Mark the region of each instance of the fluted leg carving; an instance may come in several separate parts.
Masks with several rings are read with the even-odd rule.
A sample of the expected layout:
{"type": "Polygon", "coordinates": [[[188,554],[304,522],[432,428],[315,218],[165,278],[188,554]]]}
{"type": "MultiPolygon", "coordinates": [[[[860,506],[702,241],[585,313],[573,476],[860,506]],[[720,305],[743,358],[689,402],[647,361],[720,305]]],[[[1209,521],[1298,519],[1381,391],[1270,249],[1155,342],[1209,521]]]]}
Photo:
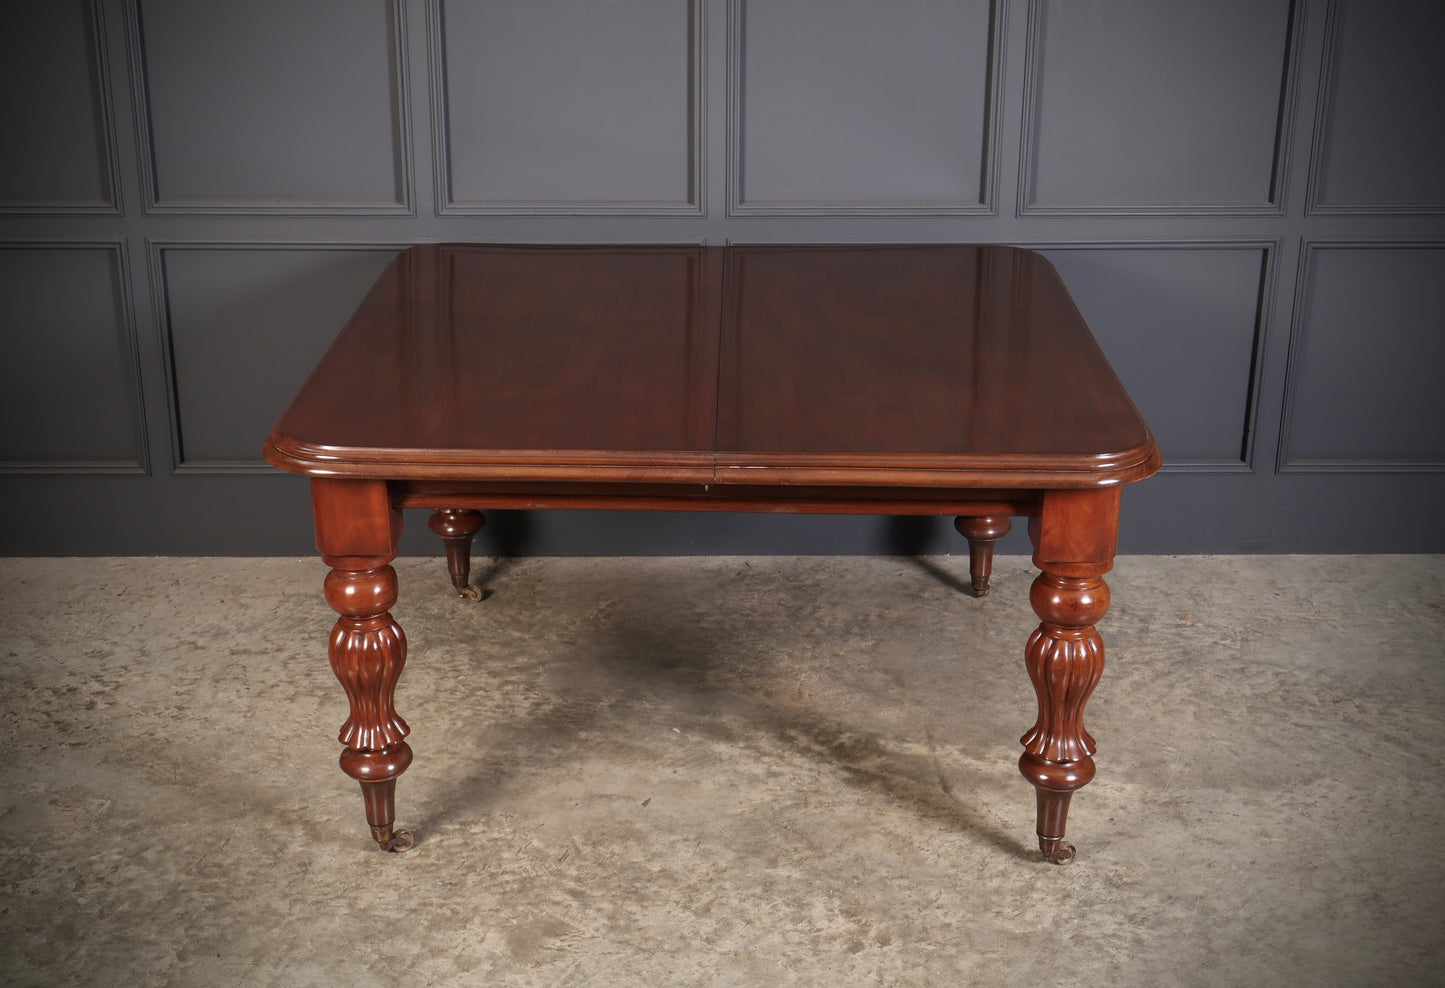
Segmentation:
{"type": "Polygon", "coordinates": [[[972,588],[976,597],[982,597],[988,593],[994,552],[997,542],[1011,531],[1011,522],[1007,516],[962,516],[955,519],[955,529],[968,540],[970,555],[970,572],[972,588]]]}
{"type": "Polygon", "coordinates": [[[485,519],[482,512],[476,510],[439,508],[434,511],[428,522],[430,530],[443,539],[452,583],[459,596],[463,596],[475,601],[483,598],[483,589],[469,583],[471,545],[474,537],[483,528],[485,519]]]}
{"type": "Polygon", "coordinates": [[[406,660],[406,635],[388,612],[397,599],[397,576],[391,565],[359,570],[333,568],[325,580],[325,597],[340,616],[330,637],[329,656],[332,669],[346,693],[351,711],[338,736],[345,748],[340,757],[341,769],[361,784],[368,822],[374,839],[386,850],[403,851],[412,846],[413,836],[407,831],[393,831],[395,782],[412,761],[412,751],[404,739],[410,730],[394,708],[394,691],[406,660]]]}
{"type": "Polygon", "coordinates": [[[1084,708],[1104,669],[1104,647],[1094,624],[1107,612],[1110,591],[1101,576],[1062,576],[1046,572],[1039,574],[1030,591],[1031,604],[1042,622],[1026,644],[1025,662],[1038,699],[1038,717],[1033,727],[1020,738],[1025,750],[1019,761],[1020,771],[1037,789],[1037,827],[1040,849],[1046,859],[1063,865],[1074,858],[1075,848],[1063,840],[1069,803],[1073,792],[1093,780],[1095,742],[1083,725],[1084,708]]]}

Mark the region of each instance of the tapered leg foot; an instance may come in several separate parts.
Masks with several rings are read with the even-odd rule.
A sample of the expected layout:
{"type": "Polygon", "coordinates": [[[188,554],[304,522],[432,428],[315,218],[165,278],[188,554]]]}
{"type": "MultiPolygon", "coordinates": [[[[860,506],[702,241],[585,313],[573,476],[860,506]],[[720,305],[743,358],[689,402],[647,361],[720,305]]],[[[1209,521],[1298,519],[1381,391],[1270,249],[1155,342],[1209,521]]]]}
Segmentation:
{"type": "Polygon", "coordinates": [[[428,523],[430,530],[443,539],[452,583],[458,595],[476,601],[484,599],[483,589],[469,583],[471,546],[474,537],[484,526],[483,512],[467,509],[453,509],[441,508],[434,511],[428,523]]]}
{"type": "Polygon", "coordinates": [[[994,552],[997,542],[1011,531],[1011,522],[1007,516],[962,516],[955,519],[955,529],[968,539],[970,554],[970,574],[972,587],[976,598],[988,594],[994,552]]]}
{"type": "Polygon", "coordinates": [[[1025,750],[1019,761],[1020,771],[1037,791],[1037,829],[1040,849],[1045,859],[1061,865],[1074,859],[1076,849],[1063,839],[1071,795],[1093,779],[1095,742],[1083,725],[1083,711],[1104,667],[1103,643],[1093,625],[1105,614],[1109,603],[1108,587],[1100,576],[1068,577],[1043,572],[1031,588],[1031,603],[1042,622],[1026,645],[1026,664],[1038,699],[1039,713],[1034,727],[1020,738],[1025,750]]]}
{"type": "Polygon", "coordinates": [[[1094,777],[1093,759],[1086,757],[1072,763],[1054,762],[1025,751],[1019,762],[1020,771],[1036,788],[1038,843],[1044,859],[1055,864],[1068,864],[1074,859],[1076,852],[1074,845],[1064,840],[1068,810],[1072,794],[1094,777]]]}
{"type": "MultiPolygon", "coordinates": [[[[410,831],[394,829],[394,800],[395,778],[379,782],[362,782],[361,786],[366,807],[369,827],[373,838],[384,851],[400,853],[410,849],[415,843],[414,835],[410,831]]],[[[403,743],[402,748],[406,748],[406,759],[410,761],[410,748],[403,743]]]]}

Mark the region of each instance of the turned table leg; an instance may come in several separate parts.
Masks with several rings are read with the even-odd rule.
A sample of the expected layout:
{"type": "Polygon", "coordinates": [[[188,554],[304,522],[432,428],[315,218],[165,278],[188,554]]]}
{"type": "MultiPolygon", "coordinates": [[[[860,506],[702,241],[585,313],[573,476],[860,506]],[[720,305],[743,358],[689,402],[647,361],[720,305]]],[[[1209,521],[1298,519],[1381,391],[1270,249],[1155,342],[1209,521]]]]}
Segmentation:
{"type": "Polygon", "coordinates": [[[485,520],[482,512],[468,509],[439,508],[434,510],[428,522],[429,529],[443,540],[452,583],[458,594],[477,602],[483,598],[483,589],[469,583],[471,547],[473,538],[482,529],[485,520]]]}
{"type": "Polygon", "coordinates": [[[988,594],[994,552],[997,542],[1011,531],[1011,522],[1007,516],[960,516],[955,519],[955,529],[967,539],[969,546],[971,583],[976,598],[988,594]]]}
{"type": "Polygon", "coordinates": [[[375,840],[386,851],[406,851],[414,842],[412,833],[394,829],[395,783],[412,761],[412,752],[405,740],[410,728],[394,709],[394,692],[406,659],[406,636],[389,611],[399,595],[396,571],[388,564],[396,557],[396,542],[401,532],[401,512],[391,509],[385,482],[313,479],[312,488],[318,546],[326,563],[332,567],[323,584],[326,601],[340,615],[331,633],[328,650],[331,667],[346,693],[350,712],[337,737],[344,746],[339,763],[345,773],[360,783],[368,825],[375,840]]]}
{"type": "Polygon", "coordinates": [[[1029,598],[1042,623],[1029,639],[1025,653],[1026,665],[1038,699],[1038,715],[1034,726],[1020,738],[1025,749],[1019,761],[1020,771],[1037,789],[1037,828],[1040,849],[1045,859],[1062,864],[1073,859],[1076,848],[1063,840],[1070,799],[1074,791],[1093,780],[1095,743],[1083,725],[1083,710],[1102,673],[1104,664],[1103,642],[1093,625],[1106,613],[1110,591],[1101,577],[1066,577],[1044,572],[1035,579],[1029,598]]]}
{"type": "Polygon", "coordinates": [[[1119,490],[1047,491],[1040,516],[1030,519],[1029,532],[1034,548],[1034,563],[1041,571],[1031,587],[1030,602],[1041,623],[1026,643],[1025,662],[1039,705],[1034,726],[1021,737],[1020,771],[1036,789],[1038,847],[1046,860],[1063,865],[1074,859],[1075,847],[1064,839],[1071,796],[1095,777],[1095,742],[1083,724],[1084,709],[1104,670],[1104,644],[1094,625],[1106,614],[1110,601],[1109,589],[1102,576],[1112,568],[1117,532],[1119,490]]]}
{"type": "Polygon", "coordinates": [[[359,571],[334,567],[325,580],[325,599],[340,615],[330,637],[329,655],[331,666],[349,698],[350,714],[337,737],[345,747],[340,757],[341,769],[361,784],[367,819],[373,837],[384,850],[403,851],[411,847],[414,839],[408,831],[393,831],[395,782],[412,761],[412,751],[404,739],[410,730],[394,709],[394,690],[406,658],[405,634],[387,610],[397,599],[397,577],[392,566],[384,565],[359,571]]]}

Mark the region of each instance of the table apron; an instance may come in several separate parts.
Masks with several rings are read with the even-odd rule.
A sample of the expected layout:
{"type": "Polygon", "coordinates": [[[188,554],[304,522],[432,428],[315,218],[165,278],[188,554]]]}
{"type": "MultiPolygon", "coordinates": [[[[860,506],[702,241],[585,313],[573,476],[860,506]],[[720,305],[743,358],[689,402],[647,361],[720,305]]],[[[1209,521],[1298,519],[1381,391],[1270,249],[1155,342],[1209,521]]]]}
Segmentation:
{"type": "Polygon", "coordinates": [[[944,490],[869,488],[747,487],[731,485],[482,485],[459,482],[391,481],[391,503],[397,508],[635,510],[867,515],[902,515],[1039,516],[1043,498],[1042,492],[1011,490],[944,490]]]}

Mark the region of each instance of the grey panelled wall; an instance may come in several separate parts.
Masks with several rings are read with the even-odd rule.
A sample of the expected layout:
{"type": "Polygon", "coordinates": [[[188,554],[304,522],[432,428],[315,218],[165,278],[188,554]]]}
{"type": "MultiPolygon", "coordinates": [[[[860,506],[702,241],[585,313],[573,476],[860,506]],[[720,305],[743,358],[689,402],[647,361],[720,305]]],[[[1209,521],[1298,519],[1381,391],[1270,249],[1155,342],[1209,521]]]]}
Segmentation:
{"type": "MultiPolygon", "coordinates": [[[[0,485],[6,510],[0,553],[300,553],[311,549],[306,483],[264,465],[259,446],[284,403],[388,258],[413,242],[1004,242],[1039,248],[1053,260],[1166,451],[1164,473],[1126,493],[1123,551],[1445,551],[1445,416],[1439,399],[1445,332],[1445,4],[1415,0],[294,0],[55,0],[7,5],[0,45],[0,485]]],[[[527,553],[960,551],[950,525],[927,520],[721,515],[496,512],[482,549],[527,553]]],[[[421,518],[411,519],[405,548],[435,551],[421,518]]]]}

